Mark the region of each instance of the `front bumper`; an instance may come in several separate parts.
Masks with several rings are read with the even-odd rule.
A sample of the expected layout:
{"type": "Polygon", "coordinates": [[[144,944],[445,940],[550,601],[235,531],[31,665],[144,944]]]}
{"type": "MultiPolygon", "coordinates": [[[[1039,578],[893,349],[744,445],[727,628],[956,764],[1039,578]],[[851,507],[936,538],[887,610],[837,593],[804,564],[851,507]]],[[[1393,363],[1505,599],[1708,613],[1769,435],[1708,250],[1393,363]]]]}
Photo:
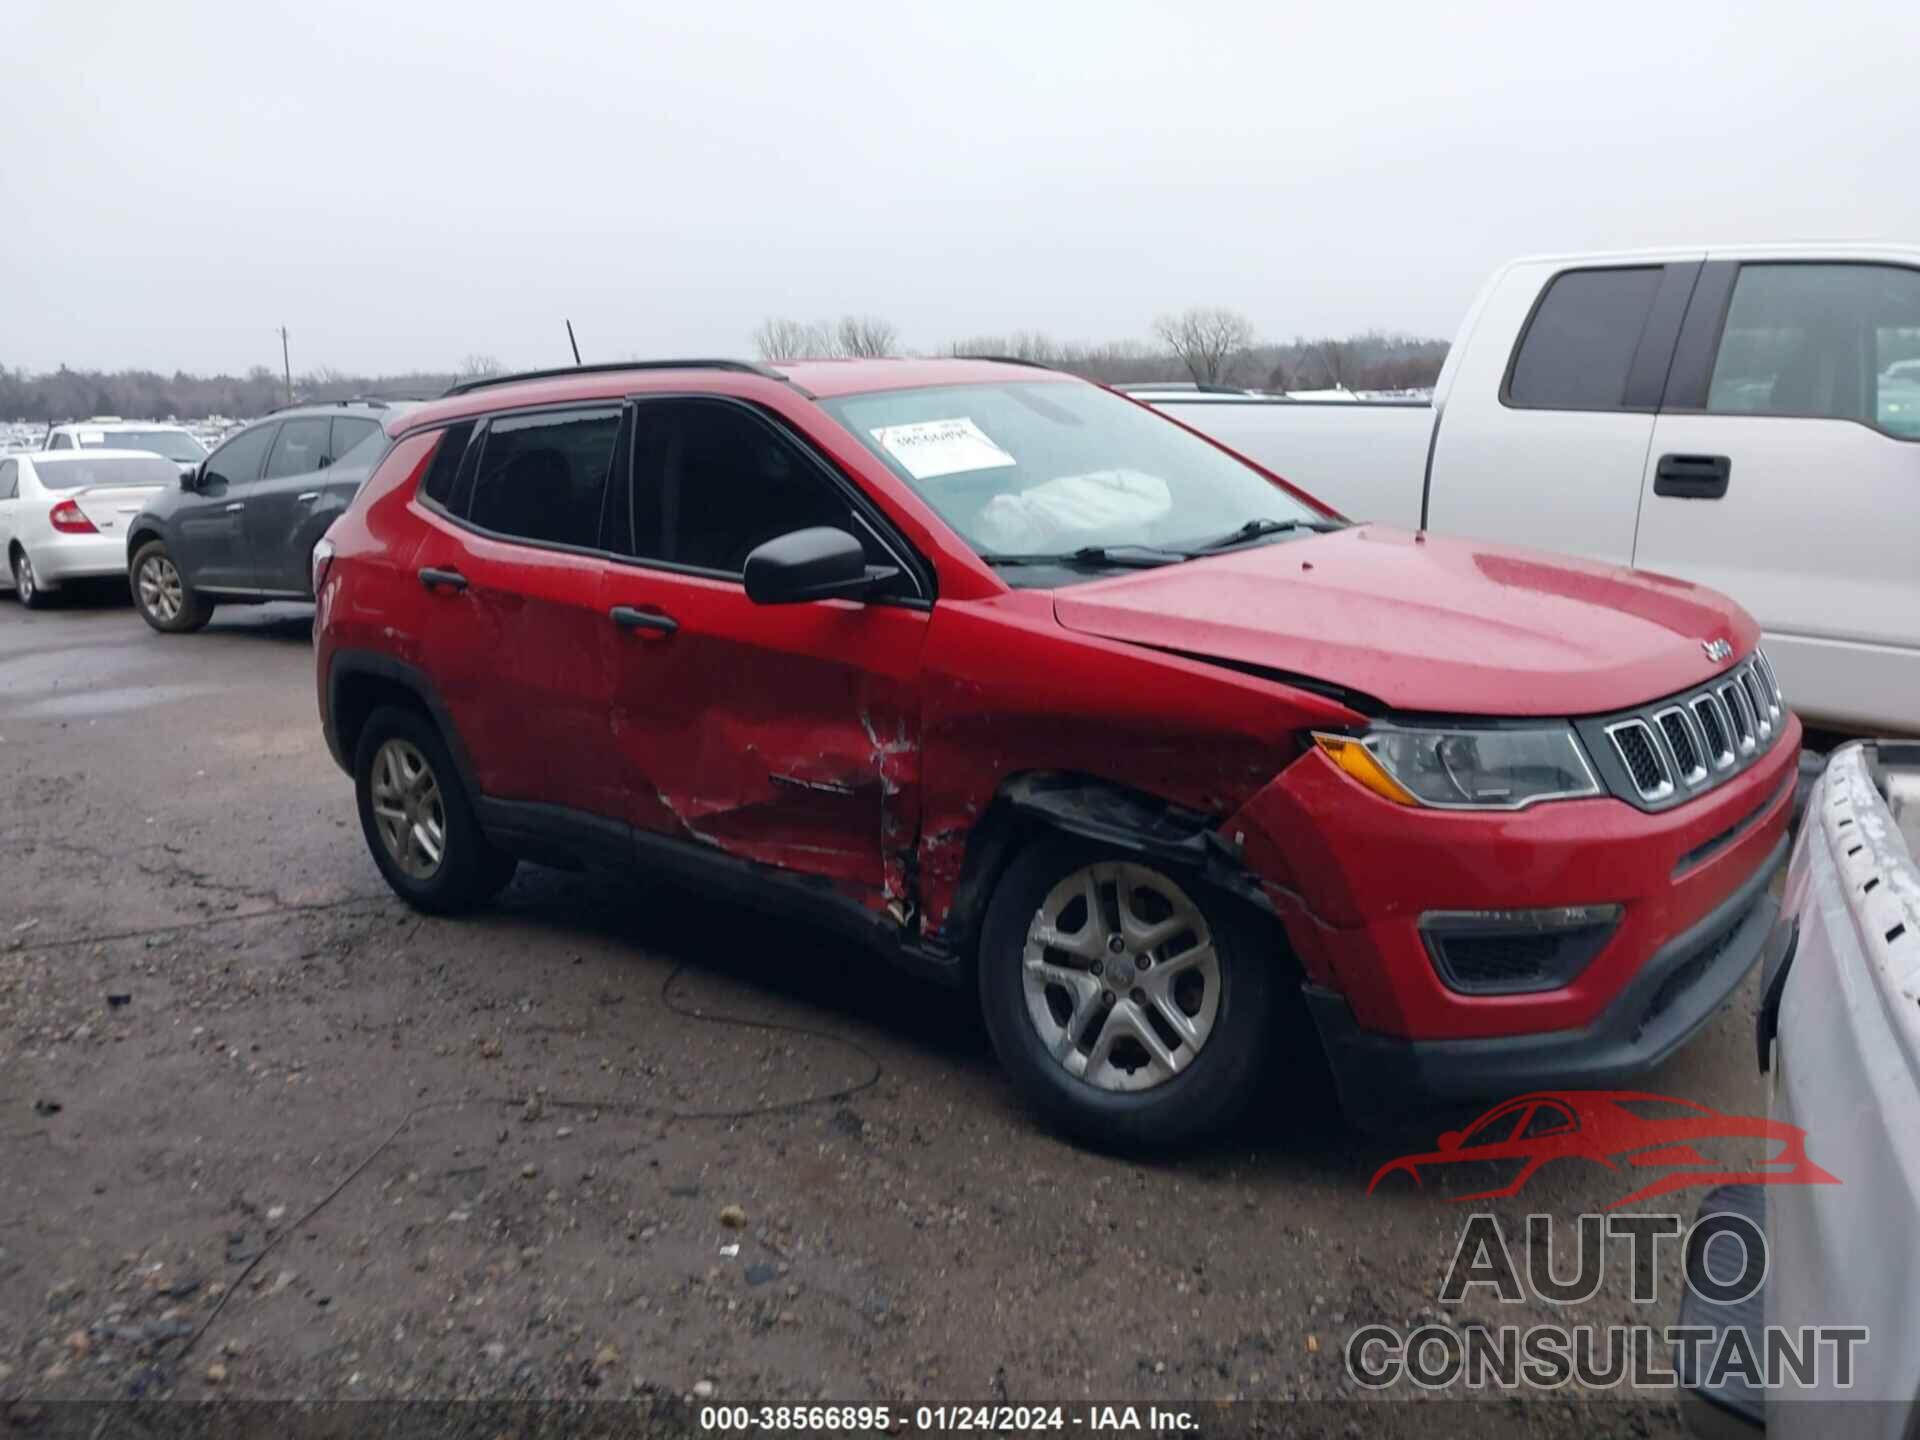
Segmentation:
{"type": "Polygon", "coordinates": [[[1445,811],[1398,806],[1356,784],[1317,751],[1301,757],[1220,827],[1285,923],[1290,945],[1308,982],[1343,998],[1359,1031],[1407,1042],[1483,1040],[1585,1031],[1597,1026],[1653,960],[1773,866],[1788,828],[1798,761],[1800,725],[1790,717],[1767,750],[1734,778],[1681,805],[1649,813],[1612,798],[1557,801],[1517,811],[1445,811]],[[1555,987],[1473,994],[1454,987],[1436,968],[1422,920],[1433,912],[1518,911],[1589,906],[1617,907],[1619,920],[1602,947],[1555,987]]]}
{"type": "Polygon", "coordinates": [[[1358,1121],[1403,1110],[1410,1094],[1438,1102],[1503,1097],[1538,1089],[1613,1088],[1660,1064],[1706,1023],[1761,957],[1784,949],[1792,933],[1768,887],[1789,849],[1783,836],[1741,886],[1703,918],[1655,952],[1595,1020],[1577,1028],[1531,1034],[1445,1040],[1405,1040],[1361,1030],[1347,1001],[1331,989],[1310,985],[1305,990],[1344,1108],[1358,1121]]]}

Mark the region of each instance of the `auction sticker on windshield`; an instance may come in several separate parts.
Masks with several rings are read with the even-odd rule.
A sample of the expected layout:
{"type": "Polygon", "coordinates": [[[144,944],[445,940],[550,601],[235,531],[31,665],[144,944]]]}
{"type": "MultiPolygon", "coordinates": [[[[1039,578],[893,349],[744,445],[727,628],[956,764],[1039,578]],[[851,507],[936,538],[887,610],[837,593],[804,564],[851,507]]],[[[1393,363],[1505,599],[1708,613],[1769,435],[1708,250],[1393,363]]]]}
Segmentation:
{"type": "Polygon", "coordinates": [[[997,445],[968,417],[955,418],[878,427],[869,431],[880,445],[904,466],[914,479],[925,480],[950,474],[1017,465],[1016,459],[997,445]]]}

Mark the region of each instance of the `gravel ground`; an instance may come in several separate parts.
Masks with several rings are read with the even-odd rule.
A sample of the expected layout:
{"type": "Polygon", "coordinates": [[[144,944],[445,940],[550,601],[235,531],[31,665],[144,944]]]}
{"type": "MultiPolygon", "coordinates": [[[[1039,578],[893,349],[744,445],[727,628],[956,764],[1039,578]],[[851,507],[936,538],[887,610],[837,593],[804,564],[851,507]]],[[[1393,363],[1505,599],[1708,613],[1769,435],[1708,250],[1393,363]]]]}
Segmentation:
{"type": "MultiPolygon", "coordinates": [[[[362,846],[350,793],[318,734],[305,608],[226,609],[197,637],[153,636],[122,603],[101,597],[33,615],[0,601],[0,1108],[0,1405],[133,1397],[638,1399],[663,1427],[687,1422],[689,1398],[744,1402],[1353,1400],[1341,1347],[1359,1324],[1492,1319],[1492,1300],[1443,1314],[1435,1298],[1467,1213],[1438,1191],[1368,1197],[1367,1179],[1382,1160],[1429,1145],[1443,1121],[1413,1116],[1401,1136],[1352,1135],[1274,1082],[1240,1131],[1203,1151],[1149,1164],[1084,1153],[1035,1128],[1002,1081],[969,1003],[887,970],[829,936],[740,914],[628,877],[573,876],[527,866],[500,904],[475,920],[426,920],[391,899],[362,846]]],[[[1678,1435],[1672,1392],[1609,1402],[1563,1393],[1445,1407],[1483,1433],[1678,1435]]],[[[1752,987],[1648,1087],[1744,1114],[1765,1108],[1751,1056],[1752,987]]],[[[1620,1193],[1602,1172],[1547,1173],[1497,1214],[1598,1210],[1620,1193]]],[[[1414,1406],[1319,1410],[1330,1434],[1385,1434],[1414,1406]]],[[[1637,1320],[1620,1264],[1580,1322],[1637,1320]]],[[[1566,1317],[1529,1304],[1500,1312],[1503,1324],[1566,1317]]],[[[1670,1276],[1651,1319],[1671,1322],[1679,1293],[1670,1276]]]]}

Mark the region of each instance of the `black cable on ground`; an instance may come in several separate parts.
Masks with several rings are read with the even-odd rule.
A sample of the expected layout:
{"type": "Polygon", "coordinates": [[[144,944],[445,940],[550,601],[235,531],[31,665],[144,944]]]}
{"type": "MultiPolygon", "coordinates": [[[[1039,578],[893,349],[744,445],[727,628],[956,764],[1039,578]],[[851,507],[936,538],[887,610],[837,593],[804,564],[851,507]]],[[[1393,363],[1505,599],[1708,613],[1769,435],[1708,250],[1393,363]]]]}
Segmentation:
{"type": "MultiPolygon", "coordinates": [[[[878,1057],[857,1041],[831,1032],[799,1024],[709,1013],[675,1000],[672,987],[689,965],[683,960],[671,967],[660,988],[660,1001],[669,1012],[703,1023],[795,1035],[829,1042],[855,1052],[871,1067],[868,1074],[853,1083],[795,1098],[733,1109],[709,1110],[681,1110],[632,1100],[541,1096],[543,1106],[620,1114],[653,1116],[672,1122],[737,1121],[847,1100],[876,1086],[884,1072],[878,1057]]],[[[289,1236],[304,1227],[352,1185],[424,1113],[458,1106],[525,1103],[526,1096],[482,1096],[439,1099],[412,1106],[391,1131],[341,1180],[305,1212],[270,1238],[247,1263],[173,1359],[176,1364],[182,1363],[221,1314],[230,1299],[268,1255],[289,1236]]],[[[296,908],[338,908],[334,905],[296,908]]]]}

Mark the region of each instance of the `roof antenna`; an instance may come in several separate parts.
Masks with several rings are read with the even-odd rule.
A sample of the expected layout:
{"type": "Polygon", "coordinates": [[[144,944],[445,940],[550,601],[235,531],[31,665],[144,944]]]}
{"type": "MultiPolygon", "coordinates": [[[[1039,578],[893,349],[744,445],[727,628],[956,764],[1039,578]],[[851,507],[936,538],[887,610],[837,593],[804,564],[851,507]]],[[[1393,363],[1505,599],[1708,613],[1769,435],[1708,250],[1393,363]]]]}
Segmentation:
{"type": "Polygon", "coordinates": [[[581,363],[580,354],[570,319],[566,319],[566,326],[570,344],[573,353],[574,363],[578,367],[581,363]]]}

